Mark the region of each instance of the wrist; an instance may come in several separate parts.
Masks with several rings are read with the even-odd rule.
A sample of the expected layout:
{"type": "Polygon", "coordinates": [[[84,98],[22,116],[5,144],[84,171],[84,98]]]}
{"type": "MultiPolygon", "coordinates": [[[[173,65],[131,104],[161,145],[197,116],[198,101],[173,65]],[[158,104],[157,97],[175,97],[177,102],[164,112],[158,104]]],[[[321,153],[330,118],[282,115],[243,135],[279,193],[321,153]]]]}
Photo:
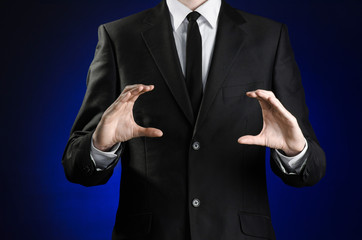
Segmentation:
{"type": "Polygon", "coordinates": [[[286,147],[288,148],[282,149],[282,151],[289,157],[293,157],[297,155],[302,152],[306,145],[306,140],[304,139],[299,141],[297,141],[299,142],[291,146],[286,147]]]}
{"type": "Polygon", "coordinates": [[[110,143],[112,142],[106,143],[102,141],[101,142],[100,136],[99,138],[96,131],[95,131],[92,136],[93,146],[97,149],[104,152],[108,152],[116,143],[110,143]]]}

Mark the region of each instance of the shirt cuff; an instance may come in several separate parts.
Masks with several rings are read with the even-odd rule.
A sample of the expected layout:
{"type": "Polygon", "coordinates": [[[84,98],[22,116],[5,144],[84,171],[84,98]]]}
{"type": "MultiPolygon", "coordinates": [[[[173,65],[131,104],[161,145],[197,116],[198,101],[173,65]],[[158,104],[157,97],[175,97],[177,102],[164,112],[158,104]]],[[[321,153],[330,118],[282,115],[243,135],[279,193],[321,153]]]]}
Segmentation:
{"type": "Polygon", "coordinates": [[[90,157],[93,162],[95,166],[97,171],[101,171],[105,169],[110,166],[117,157],[117,153],[116,155],[115,153],[119,148],[121,144],[122,143],[118,143],[113,146],[110,150],[110,151],[105,152],[98,149],[94,146],[93,141],[93,137],[91,141],[90,157]]]}
{"type": "Polygon", "coordinates": [[[293,175],[294,174],[299,174],[306,162],[306,159],[303,160],[303,158],[306,153],[308,148],[308,144],[305,138],[305,146],[303,150],[297,155],[292,157],[286,156],[276,149],[275,150],[277,156],[276,161],[277,162],[279,167],[284,173],[293,175]]]}

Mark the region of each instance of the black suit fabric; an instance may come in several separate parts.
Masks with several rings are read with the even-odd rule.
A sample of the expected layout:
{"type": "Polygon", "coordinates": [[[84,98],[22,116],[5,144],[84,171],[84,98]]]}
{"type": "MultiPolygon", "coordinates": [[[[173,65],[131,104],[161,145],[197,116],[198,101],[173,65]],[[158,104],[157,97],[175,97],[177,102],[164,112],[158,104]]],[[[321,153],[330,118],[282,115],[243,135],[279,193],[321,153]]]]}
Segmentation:
{"type": "Polygon", "coordinates": [[[273,170],[286,184],[298,187],[315,185],[323,176],[325,171],[325,157],[309,122],[300,75],[289,40],[286,25],[235,9],[223,2],[220,10],[218,28],[211,66],[198,116],[194,117],[177,54],[167,4],[163,1],[156,7],[99,27],[99,40],[94,58],[87,77],[87,90],[80,110],[74,124],[62,160],[66,175],[70,181],[87,186],[105,184],[112,174],[116,161],[104,171],[96,171],[90,156],[91,137],[103,113],[128,84],[153,84],[156,88],[151,92],[142,95],[136,102],[133,110],[135,120],[140,126],[160,128],[164,134],[161,138],[136,138],[123,143],[117,153],[121,160],[122,168],[119,203],[112,239],[186,240],[218,240],[275,239],[268,202],[265,169],[265,147],[238,144],[236,139],[245,134],[258,134],[262,128],[263,121],[260,107],[257,100],[249,98],[244,94],[249,90],[264,89],[273,91],[283,104],[297,119],[309,146],[305,157],[306,163],[299,175],[284,174],[275,162],[276,155],[272,149],[271,165],[273,170]],[[200,207],[194,207],[191,203],[194,198],[200,199],[200,207]],[[192,146],[194,142],[199,142],[199,149],[195,150],[192,146]]]}

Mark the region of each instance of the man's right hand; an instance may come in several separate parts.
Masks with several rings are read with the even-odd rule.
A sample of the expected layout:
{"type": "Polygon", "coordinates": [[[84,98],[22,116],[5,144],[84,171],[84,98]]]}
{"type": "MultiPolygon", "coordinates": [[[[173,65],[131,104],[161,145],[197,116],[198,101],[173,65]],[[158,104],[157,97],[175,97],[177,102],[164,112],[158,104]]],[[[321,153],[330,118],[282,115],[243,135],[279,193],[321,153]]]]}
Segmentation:
{"type": "Polygon", "coordinates": [[[120,95],[106,110],[103,114],[101,119],[97,126],[93,136],[93,143],[96,148],[102,151],[107,151],[117,143],[126,141],[136,137],[146,136],[147,137],[161,137],[163,134],[161,130],[154,128],[144,128],[135,123],[133,115],[133,106],[138,97],[142,94],[154,90],[154,85],[147,85],[137,84],[135,85],[130,85],[126,86],[120,95]]]}

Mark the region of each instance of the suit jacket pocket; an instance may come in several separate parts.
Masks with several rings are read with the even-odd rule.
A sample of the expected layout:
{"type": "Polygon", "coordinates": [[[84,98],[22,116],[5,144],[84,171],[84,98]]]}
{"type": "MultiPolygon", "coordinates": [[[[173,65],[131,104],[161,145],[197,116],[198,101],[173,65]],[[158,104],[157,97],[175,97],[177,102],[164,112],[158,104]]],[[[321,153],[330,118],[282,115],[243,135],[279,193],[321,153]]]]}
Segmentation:
{"type": "Polygon", "coordinates": [[[137,238],[145,236],[149,234],[151,229],[152,217],[152,213],[150,212],[146,212],[148,213],[141,213],[129,215],[118,215],[116,221],[115,225],[113,230],[112,239],[124,239],[137,238]]]}
{"type": "Polygon", "coordinates": [[[245,96],[246,92],[255,90],[259,88],[262,88],[263,86],[264,81],[257,81],[253,82],[239,84],[235,84],[223,86],[222,89],[223,97],[225,98],[238,97],[242,98],[241,97],[245,96]]]}
{"type": "Polygon", "coordinates": [[[269,216],[261,215],[253,213],[249,213],[240,211],[239,214],[241,229],[244,234],[250,236],[257,237],[265,239],[270,239],[274,240],[275,238],[274,231],[272,225],[271,220],[269,216]]]}

